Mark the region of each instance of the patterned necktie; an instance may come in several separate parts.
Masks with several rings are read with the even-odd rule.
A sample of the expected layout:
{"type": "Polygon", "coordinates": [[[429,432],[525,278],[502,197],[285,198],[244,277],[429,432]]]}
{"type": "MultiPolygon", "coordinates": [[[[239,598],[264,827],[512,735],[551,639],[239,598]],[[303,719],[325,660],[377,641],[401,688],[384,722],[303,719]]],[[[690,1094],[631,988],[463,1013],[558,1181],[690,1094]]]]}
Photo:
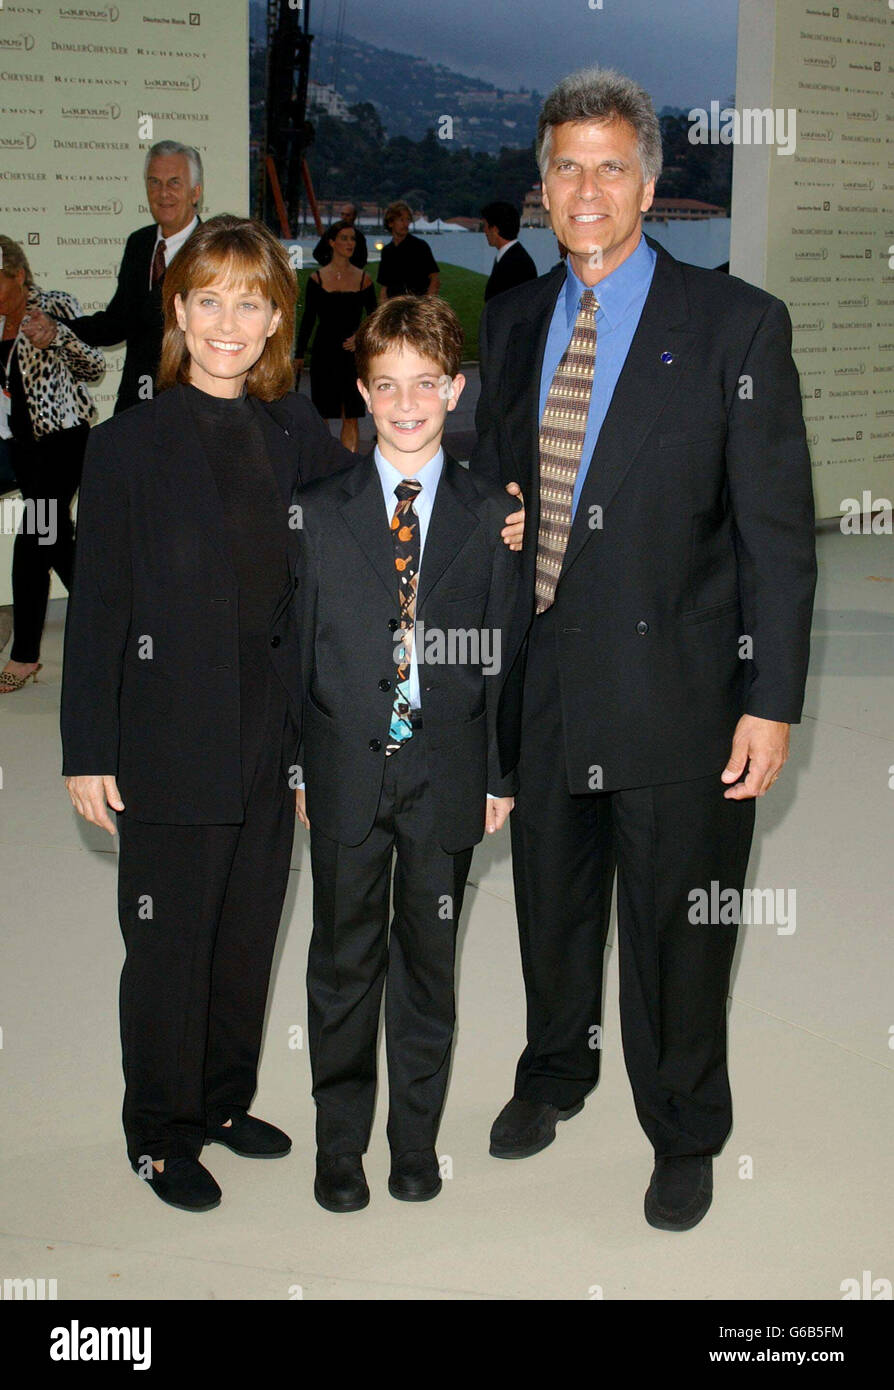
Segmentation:
{"type": "Polygon", "coordinates": [[[418,575],[420,562],[420,540],[418,518],[413,502],[423,487],[417,479],[409,479],[397,485],[394,490],[398,501],[391,523],[391,532],[394,548],[395,565],[399,579],[400,621],[403,632],[403,647],[394,687],[395,695],[388,738],[385,750],[386,756],[390,755],[412,736],[409,683],[418,575]]]}
{"type": "Polygon", "coordinates": [[[595,314],[599,306],[592,289],[588,289],[581,295],[578,313],[570,342],[557,367],[549,390],[540,429],[540,507],[535,584],[536,613],[541,613],[552,605],[571,529],[571,504],[584,444],[595,368],[596,340],[595,314]]]}
{"type": "Polygon", "coordinates": [[[151,284],[153,288],[163,277],[166,267],[165,257],[166,243],[164,239],[160,239],[156,246],[151,269],[151,284]]]}

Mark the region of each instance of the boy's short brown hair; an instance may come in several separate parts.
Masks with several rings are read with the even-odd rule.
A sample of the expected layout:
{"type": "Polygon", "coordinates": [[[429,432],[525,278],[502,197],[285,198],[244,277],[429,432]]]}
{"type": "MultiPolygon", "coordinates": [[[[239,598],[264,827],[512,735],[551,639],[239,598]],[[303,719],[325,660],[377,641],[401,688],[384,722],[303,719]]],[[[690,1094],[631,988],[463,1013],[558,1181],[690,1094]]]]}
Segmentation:
{"type": "Polygon", "coordinates": [[[421,356],[437,363],[443,373],[452,378],[460,371],[464,338],[461,322],[454,310],[442,299],[432,296],[400,295],[385,301],[357,328],[355,335],[355,358],[358,377],[367,387],[370,379],[372,359],[389,351],[410,348],[421,356]]]}

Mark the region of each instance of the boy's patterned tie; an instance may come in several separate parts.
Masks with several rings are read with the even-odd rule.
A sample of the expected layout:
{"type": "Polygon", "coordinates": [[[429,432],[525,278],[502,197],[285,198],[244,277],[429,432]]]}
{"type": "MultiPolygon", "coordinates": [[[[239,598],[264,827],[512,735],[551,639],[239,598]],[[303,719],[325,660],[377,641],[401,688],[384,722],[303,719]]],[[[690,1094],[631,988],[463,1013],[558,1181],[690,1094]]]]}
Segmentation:
{"type": "Polygon", "coordinates": [[[596,342],[595,314],[599,306],[592,289],[586,289],[582,295],[571,340],[556,369],[548,394],[540,429],[540,508],[535,581],[536,613],[541,613],[552,605],[571,527],[571,502],[584,444],[595,368],[596,342]]]}
{"type": "Polygon", "coordinates": [[[389,733],[385,749],[386,756],[390,755],[411,737],[409,680],[415,613],[416,596],[420,557],[420,542],[418,518],[413,501],[423,487],[417,479],[408,479],[394,488],[398,501],[391,523],[395,562],[399,580],[400,616],[403,633],[403,655],[397,670],[394,702],[389,733]]]}

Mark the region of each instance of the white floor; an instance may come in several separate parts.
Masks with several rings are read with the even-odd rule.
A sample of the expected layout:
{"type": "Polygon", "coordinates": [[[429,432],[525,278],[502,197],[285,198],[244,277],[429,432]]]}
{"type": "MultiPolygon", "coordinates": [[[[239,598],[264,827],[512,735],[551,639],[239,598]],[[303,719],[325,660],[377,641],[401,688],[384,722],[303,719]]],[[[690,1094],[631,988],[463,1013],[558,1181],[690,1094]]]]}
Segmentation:
{"type": "Polygon", "coordinates": [[[894,1024],[891,868],[894,820],[894,554],[888,537],[849,537],[823,532],[814,654],[804,723],[794,733],[793,755],[778,788],[761,803],[749,885],[796,892],[796,930],[756,924],[742,930],[732,989],[730,1039],[736,1125],[715,1167],[715,1203],[701,1226],[684,1235],[655,1232],[641,1215],[652,1156],[633,1112],[618,1036],[616,951],[611,950],[602,1081],[579,1117],[560,1127],[555,1145],[527,1162],[502,1163],[486,1153],[489,1124],[509,1095],[523,1032],[523,1003],[506,834],[477,851],[462,936],[457,1047],[439,1149],[454,1173],[436,1202],[414,1206],[388,1197],[383,1095],[366,1167],[373,1198],[365,1212],[341,1217],[324,1213],[313,1201],[313,1120],[307,1051],[290,1048],[290,1029],[305,1026],[304,969],[311,914],[306,842],[299,827],[255,1109],[293,1134],[293,1154],[278,1162],[250,1162],[215,1146],[204,1153],[225,1194],[220,1208],[200,1216],[176,1212],[143,1188],[126,1163],[120,1126],[121,1085],[115,998],[122,951],[115,913],[115,848],[106,835],[77,823],[61,783],[57,726],[63,603],[54,603],[44,645],[42,682],[0,702],[0,898],[2,902],[0,1278],[56,1278],[59,1299],[588,1299],[600,1292],[607,1299],[839,1299],[843,1279],[893,1278],[894,1024]]]}

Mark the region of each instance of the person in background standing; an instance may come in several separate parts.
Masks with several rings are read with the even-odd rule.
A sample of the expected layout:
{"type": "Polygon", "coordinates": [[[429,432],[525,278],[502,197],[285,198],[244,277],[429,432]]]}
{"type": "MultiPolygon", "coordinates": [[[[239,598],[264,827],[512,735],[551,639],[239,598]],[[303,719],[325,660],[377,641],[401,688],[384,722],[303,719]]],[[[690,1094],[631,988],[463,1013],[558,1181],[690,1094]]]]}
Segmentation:
{"type": "Polygon", "coordinates": [[[303,365],[304,354],[312,334],[311,395],[315,407],[325,419],[342,419],[341,443],[356,453],[359,437],[358,419],[365,415],[365,406],[357,387],[357,375],[354,354],[354,333],[364,316],[373,313],[376,307],[375,287],[367,273],[351,262],[356,238],[355,229],[340,221],[328,230],[325,239],[331,252],[328,261],[310,276],[306,286],[306,303],[297,339],[295,365],[300,370],[303,365]]]}
{"type": "Polygon", "coordinates": [[[484,222],[483,230],[488,244],[496,249],[496,258],[484,292],[485,303],[496,295],[518,285],[537,278],[537,271],[534,261],[518,240],[520,225],[520,214],[511,204],[504,202],[493,202],[483,207],[480,214],[484,222]]]}
{"type": "Polygon", "coordinates": [[[0,235],[0,321],[3,327],[0,348],[0,437],[7,441],[12,466],[25,506],[14,544],[12,573],[14,638],[10,658],[0,675],[0,695],[18,691],[41,670],[40,647],[50,588],[50,570],[70,589],[75,534],[69,510],[80,481],[84,453],[94,406],[85,382],[99,380],[106,366],[100,350],[83,344],[71,327],[81,309],[76,299],[64,292],[39,290],[21,246],[10,238],[0,235]]]}
{"type": "Polygon", "coordinates": [[[392,232],[392,241],[384,246],[381,256],[378,275],[380,290],[379,302],[407,293],[422,295],[438,295],[440,288],[439,267],[428,244],[408,231],[412,218],[412,211],[407,203],[398,200],[387,208],[384,217],[385,227],[392,232]]]}
{"type": "Polygon", "coordinates": [[[201,157],[194,148],[172,141],[160,141],[146,153],[144,170],[147,198],[154,222],[130,234],[124,249],[115,294],[106,309],[76,319],[71,328],[85,343],[108,347],[125,341],[126,353],[114,413],[153,396],[160,358],[163,331],[162,284],[167,266],[201,221],[196,211],[202,195],[203,177],[201,157]]]}

